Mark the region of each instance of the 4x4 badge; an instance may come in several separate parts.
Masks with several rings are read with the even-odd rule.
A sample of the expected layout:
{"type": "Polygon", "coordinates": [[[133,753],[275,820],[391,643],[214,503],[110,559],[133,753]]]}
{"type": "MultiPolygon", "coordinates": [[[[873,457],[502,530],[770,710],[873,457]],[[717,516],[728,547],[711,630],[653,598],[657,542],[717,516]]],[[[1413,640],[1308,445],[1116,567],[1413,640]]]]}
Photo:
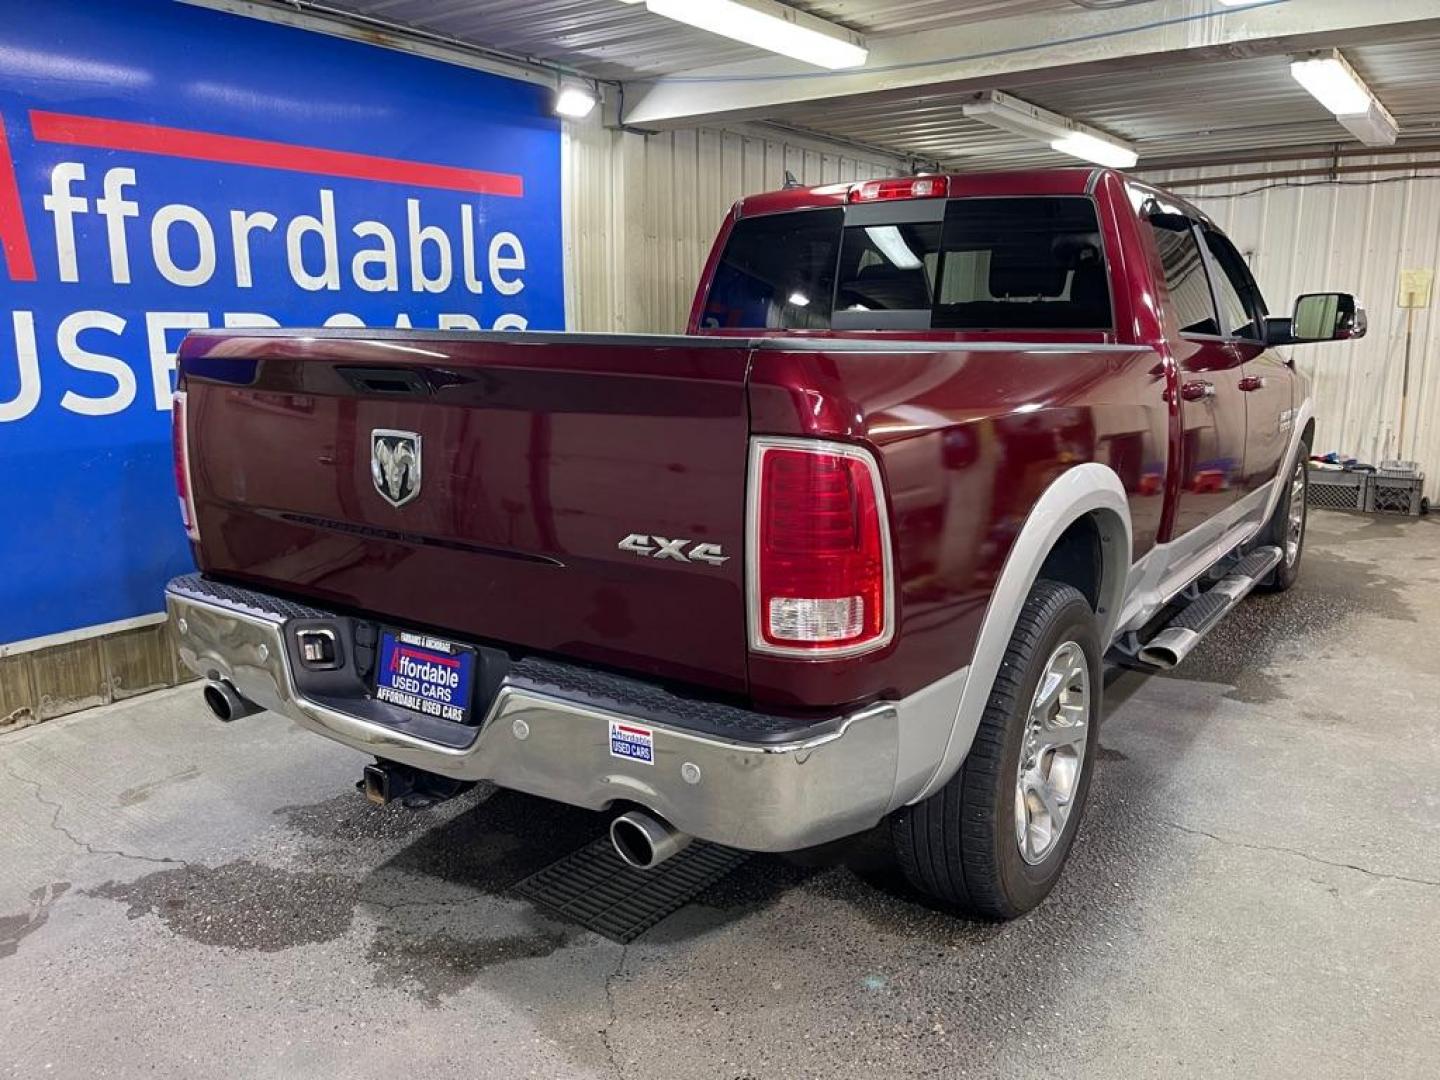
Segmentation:
{"type": "Polygon", "coordinates": [[[417,433],[388,429],[374,429],[372,433],[371,473],[376,491],[393,506],[398,507],[412,500],[419,494],[422,479],[421,464],[421,436],[417,433]]]}
{"type": "Polygon", "coordinates": [[[669,559],[682,562],[701,562],[716,566],[723,564],[730,557],[724,555],[721,545],[706,542],[696,543],[686,538],[670,538],[640,534],[629,534],[617,544],[618,549],[638,555],[659,559],[669,559]]]}

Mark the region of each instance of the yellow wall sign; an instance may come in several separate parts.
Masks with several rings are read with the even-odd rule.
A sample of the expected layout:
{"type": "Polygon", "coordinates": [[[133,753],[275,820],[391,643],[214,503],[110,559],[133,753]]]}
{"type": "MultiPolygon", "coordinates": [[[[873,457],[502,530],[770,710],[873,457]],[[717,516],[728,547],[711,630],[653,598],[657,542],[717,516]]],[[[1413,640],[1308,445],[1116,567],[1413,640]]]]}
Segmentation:
{"type": "Polygon", "coordinates": [[[1398,306],[1402,308],[1426,308],[1430,307],[1434,277],[1434,269],[1402,269],[1399,276],[1399,285],[1398,306]]]}

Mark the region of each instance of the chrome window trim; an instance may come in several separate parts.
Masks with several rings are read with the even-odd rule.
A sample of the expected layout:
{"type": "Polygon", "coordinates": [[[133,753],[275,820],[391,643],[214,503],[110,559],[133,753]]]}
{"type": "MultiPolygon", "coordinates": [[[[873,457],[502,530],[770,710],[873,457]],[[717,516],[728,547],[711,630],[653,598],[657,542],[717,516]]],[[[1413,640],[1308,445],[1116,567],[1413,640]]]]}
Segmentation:
{"type": "Polygon", "coordinates": [[[826,440],[792,437],[753,436],[750,441],[746,502],[745,581],[748,644],[750,653],[816,662],[853,658],[888,647],[895,638],[896,613],[892,533],[888,499],[877,459],[868,449],[852,444],[826,440]],[[759,538],[760,482],[764,454],[773,449],[787,449],[835,455],[863,462],[868,470],[874,489],[882,532],[882,549],[884,608],[881,635],[869,641],[853,645],[819,649],[775,645],[765,640],[761,630],[759,606],[759,538]]]}

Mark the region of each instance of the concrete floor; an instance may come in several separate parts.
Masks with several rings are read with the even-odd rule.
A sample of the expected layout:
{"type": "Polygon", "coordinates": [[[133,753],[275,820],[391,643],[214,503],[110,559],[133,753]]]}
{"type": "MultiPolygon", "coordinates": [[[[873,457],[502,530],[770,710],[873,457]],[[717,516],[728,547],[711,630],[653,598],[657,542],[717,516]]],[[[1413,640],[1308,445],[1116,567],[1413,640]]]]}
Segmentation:
{"type": "Polygon", "coordinates": [[[1081,838],[1061,887],[1033,916],[1002,927],[960,921],[926,909],[866,845],[841,866],[758,858],[626,948],[542,916],[507,890],[530,873],[601,832],[605,819],[506,792],[482,791],[427,813],[371,809],[350,787],[363,760],[271,716],[223,727],[207,719],[193,685],[0,737],[0,1075],[19,1077],[784,1077],[818,1076],[1435,1077],[1440,1059],[1440,647],[1440,523],[1318,513],[1300,585],[1286,597],[1252,597],[1173,678],[1124,676],[1110,688],[1098,770],[1081,838]]]}

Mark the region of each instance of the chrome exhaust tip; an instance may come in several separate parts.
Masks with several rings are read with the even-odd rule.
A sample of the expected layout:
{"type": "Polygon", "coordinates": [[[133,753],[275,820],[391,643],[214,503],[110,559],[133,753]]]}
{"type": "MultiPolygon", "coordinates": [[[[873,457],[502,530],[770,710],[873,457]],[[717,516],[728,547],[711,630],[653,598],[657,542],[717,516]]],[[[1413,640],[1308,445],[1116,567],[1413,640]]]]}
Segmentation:
{"type": "Polygon", "coordinates": [[[227,681],[215,679],[206,682],[203,691],[204,701],[214,716],[221,721],[226,723],[262,711],[260,706],[240,695],[234,686],[227,681]]]}
{"type": "Polygon", "coordinates": [[[1175,668],[1193,649],[1202,639],[1202,634],[1192,629],[1181,627],[1170,627],[1160,632],[1140,649],[1137,658],[1143,663],[1161,670],[1169,670],[1175,668]]]}
{"type": "Polygon", "coordinates": [[[693,838],[676,830],[666,822],[641,811],[631,811],[614,819],[610,826],[610,839],[617,853],[626,864],[639,869],[651,869],[680,852],[690,844],[693,838]]]}
{"type": "Polygon", "coordinates": [[[1170,670],[1178,665],[1181,659],[1173,650],[1163,647],[1148,647],[1142,648],[1138,655],[1138,660],[1147,665],[1162,670],[1170,670]]]}

